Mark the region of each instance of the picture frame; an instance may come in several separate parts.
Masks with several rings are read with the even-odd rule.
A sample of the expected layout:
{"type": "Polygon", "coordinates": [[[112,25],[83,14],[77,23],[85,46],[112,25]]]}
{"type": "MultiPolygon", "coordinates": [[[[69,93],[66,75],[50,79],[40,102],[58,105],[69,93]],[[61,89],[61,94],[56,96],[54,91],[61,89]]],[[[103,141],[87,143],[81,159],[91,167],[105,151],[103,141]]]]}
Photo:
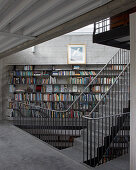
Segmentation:
{"type": "Polygon", "coordinates": [[[84,44],[69,44],[68,46],[68,50],[67,63],[70,64],[86,64],[86,45],[84,44]]]}

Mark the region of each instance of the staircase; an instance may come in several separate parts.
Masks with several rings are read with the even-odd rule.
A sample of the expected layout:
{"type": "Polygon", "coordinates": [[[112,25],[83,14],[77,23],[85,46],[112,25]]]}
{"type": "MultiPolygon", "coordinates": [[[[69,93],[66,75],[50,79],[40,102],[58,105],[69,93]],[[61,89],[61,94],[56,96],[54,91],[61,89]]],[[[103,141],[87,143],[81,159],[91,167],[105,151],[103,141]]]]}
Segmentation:
{"type": "Polygon", "coordinates": [[[129,81],[129,66],[130,68],[129,62],[126,67],[124,69],[119,75],[108,91],[106,92],[101,100],[94,108],[90,113],[89,115],[83,116],[86,120],[88,125],[87,130],[85,129],[85,136],[86,136],[84,150],[86,151],[84,154],[84,162],[89,165],[94,167],[124,154],[128,152],[129,142],[129,131],[130,127],[129,122],[130,111],[129,104],[129,86],[130,88],[129,81]]]}
{"type": "Polygon", "coordinates": [[[79,162],[83,162],[93,167],[101,164],[123,154],[128,153],[129,135],[129,84],[130,75],[129,68],[129,51],[120,49],[95,77],[94,79],[90,81],[86,88],[83,91],[67,109],[62,111],[52,110],[49,109],[18,102],[15,102],[15,106],[13,110],[13,124],[33,135],[53,146],[61,150],[62,153],[68,155],[74,160],[79,162]],[[96,93],[91,89],[90,93],[91,98],[86,96],[86,91],[88,88],[92,89],[95,84],[100,85],[100,95],[96,97],[96,93]],[[110,84],[109,88],[105,91],[103,88],[103,84],[106,79],[106,83],[110,84]],[[82,109],[83,102],[90,103],[89,107],[82,109]],[[25,112],[29,112],[31,116],[27,117],[25,112]]]}

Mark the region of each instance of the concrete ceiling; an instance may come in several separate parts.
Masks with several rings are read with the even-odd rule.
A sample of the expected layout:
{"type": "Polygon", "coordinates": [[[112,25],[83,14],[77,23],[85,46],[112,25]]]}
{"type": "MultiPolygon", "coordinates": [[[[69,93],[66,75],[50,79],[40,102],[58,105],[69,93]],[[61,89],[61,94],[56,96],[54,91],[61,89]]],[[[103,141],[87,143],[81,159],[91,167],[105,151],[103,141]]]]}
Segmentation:
{"type": "Polygon", "coordinates": [[[0,58],[1,58],[19,51],[32,46],[43,42],[61,35],[82,27],[85,26],[105,17],[113,15],[135,6],[136,6],[136,0],[0,0],[0,58]]]}

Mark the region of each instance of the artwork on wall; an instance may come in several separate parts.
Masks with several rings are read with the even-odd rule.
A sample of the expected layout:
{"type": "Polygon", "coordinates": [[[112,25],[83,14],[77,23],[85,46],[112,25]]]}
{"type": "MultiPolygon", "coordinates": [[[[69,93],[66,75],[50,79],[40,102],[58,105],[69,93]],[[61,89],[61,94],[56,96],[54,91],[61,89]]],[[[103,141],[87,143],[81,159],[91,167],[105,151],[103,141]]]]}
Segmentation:
{"type": "Polygon", "coordinates": [[[86,46],[82,44],[72,44],[68,45],[68,59],[67,57],[68,64],[86,64],[86,46]]]}

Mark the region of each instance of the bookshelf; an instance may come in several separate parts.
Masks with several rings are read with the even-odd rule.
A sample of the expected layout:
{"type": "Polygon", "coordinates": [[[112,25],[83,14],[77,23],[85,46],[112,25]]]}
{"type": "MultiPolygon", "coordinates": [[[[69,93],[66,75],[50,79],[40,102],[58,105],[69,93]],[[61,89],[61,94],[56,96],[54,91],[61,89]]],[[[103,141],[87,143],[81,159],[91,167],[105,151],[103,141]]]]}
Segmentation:
{"type": "MultiPolygon", "coordinates": [[[[35,104],[49,109],[62,110],[66,110],[68,107],[78,96],[88,84],[96,75],[101,69],[103,65],[97,66],[99,65],[83,65],[79,66],[61,65],[52,65],[54,66],[44,65],[41,66],[37,65],[9,65],[8,68],[9,100],[8,98],[9,104],[8,108],[12,110],[14,101],[23,102],[29,104],[35,104]]],[[[90,111],[93,105],[97,103],[101,98],[102,96],[108,89],[117,76],[116,70],[119,71],[120,69],[114,67],[115,71],[112,73],[112,64],[109,70],[111,73],[107,75],[106,71],[104,75],[100,75],[92,86],[87,88],[83,95],[81,97],[79,102],[73,106],[73,110],[76,116],[78,111],[90,111]]]]}

